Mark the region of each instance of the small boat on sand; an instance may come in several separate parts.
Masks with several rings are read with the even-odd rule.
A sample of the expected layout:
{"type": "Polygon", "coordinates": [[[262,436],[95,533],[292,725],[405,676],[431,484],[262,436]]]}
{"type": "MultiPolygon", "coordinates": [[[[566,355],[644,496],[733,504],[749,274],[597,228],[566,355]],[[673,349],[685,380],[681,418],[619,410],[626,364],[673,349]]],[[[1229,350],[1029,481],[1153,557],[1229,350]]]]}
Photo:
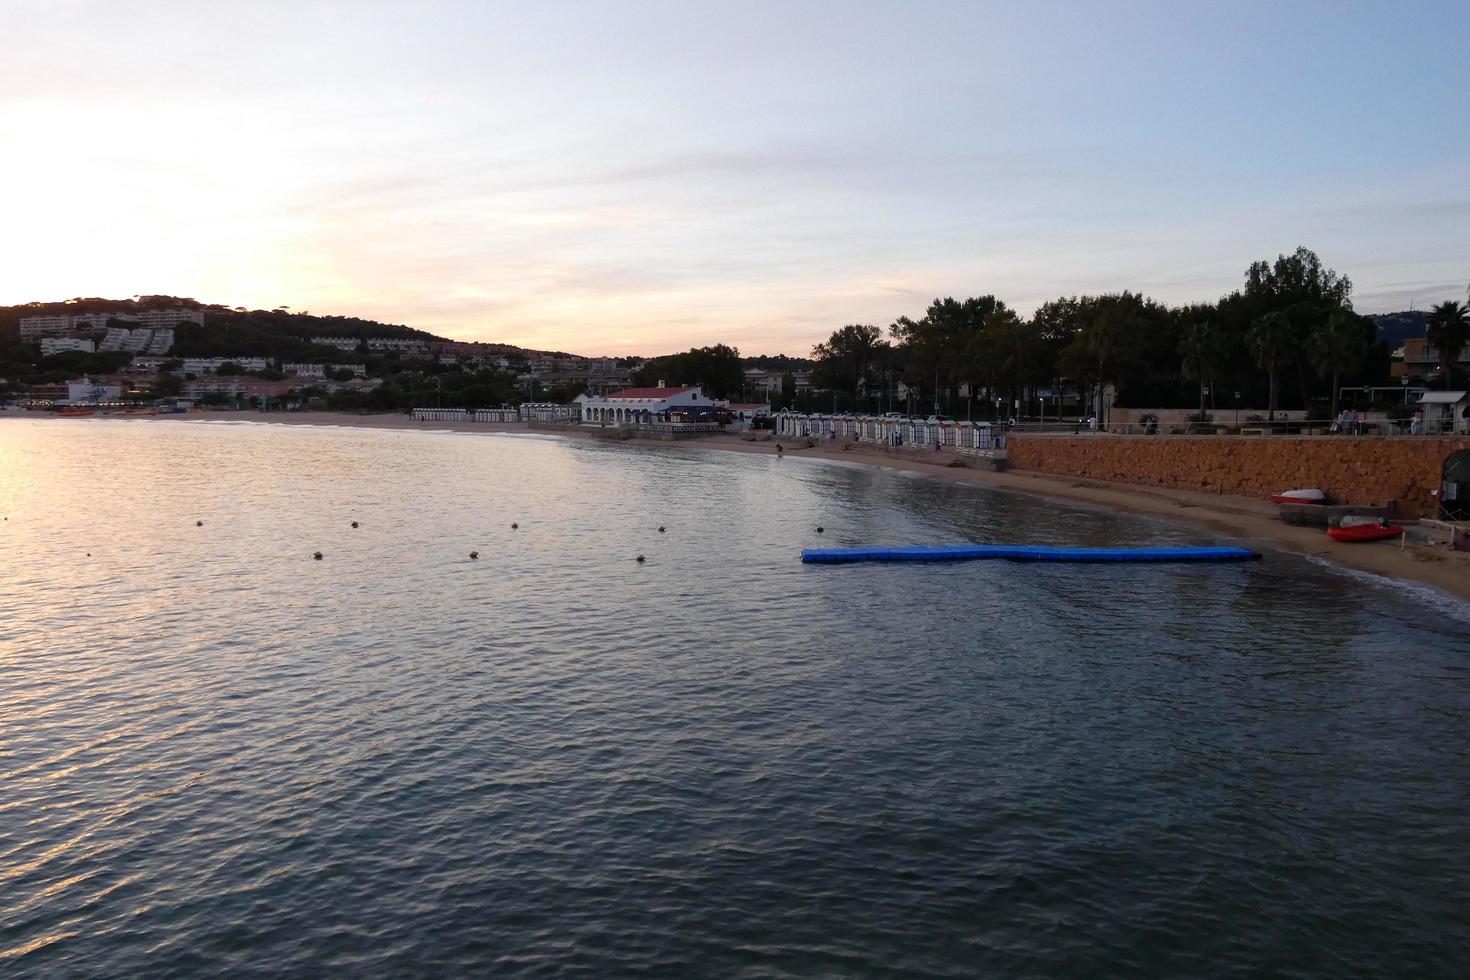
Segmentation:
{"type": "Polygon", "coordinates": [[[1326,532],[1332,539],[1342,542],[1365,542],[1395,538],[1403,535],[1403,526],[1393,525],[1372,524],[1330,528],[1326,532]]]}
{"type": "Polygon", "coordinates": [[[1325,504],[1327,500],[1326,494],[1322,490],[1309,488],[1284,491],[1272,496],[1272,502],[1279,504],[1297,504],[1320,505],[1325,504]]]}

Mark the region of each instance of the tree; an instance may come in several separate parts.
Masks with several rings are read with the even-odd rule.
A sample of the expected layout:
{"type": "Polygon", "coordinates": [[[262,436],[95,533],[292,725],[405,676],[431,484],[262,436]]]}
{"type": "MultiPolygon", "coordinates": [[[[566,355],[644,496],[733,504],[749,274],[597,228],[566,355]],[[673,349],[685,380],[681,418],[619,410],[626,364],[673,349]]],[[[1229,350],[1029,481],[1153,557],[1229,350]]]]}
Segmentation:
{"type": "Polygon", "coordinates": [[[225,361],[216,368],[215,373],[221,376],[237,376],[245,373],[241,365],[235,362],[229,361],[225,361]]]}
{"type": "Polygon", "coordinates": [[[827,342],[813,346],[812,355],[817,361],[814,378],[819,384],[845,393],[855,399],[866,389],[874,364],[887,347],[879,327],[871,325],[847,325],[832,333],[827,342]]]}
{"type": "Polygon", "coordinates": [[[710,347],[695,348],[683,353],[652,359],[633,374],[633,384],[645,387],[654,385],[661,380],[669,384],[699,385],[705,394],[714,398],[727,398],[739,394],[744,381],[743,364],[738,349],[721,343],[710,347]]]}
{"type": "Polygon", "coordinates": [[[1187,329],[1179,346],[1179,352],[1182,356],[1181,373],[1187,378],[1199,382],[1199,421],[1204,422],[1206,389],[1212,386],[1228,356],[1228,348],[1224,336],[1211,320],[1200,320],[1187,329]]]}
{"type": "Polygon", "coordinates": [[[972,394],[975,379],[984,377],[989,395],[998,397],[1001,390],[1006,390],[1008,404],[1015,401],[1018,387],[1035,381],[1044,353],[1044,347],[1040,334],[1031,323],[1023,320],[1013,311],[1001,304],[985,318],[981,332],[972,337],[962,356],[969,366],[972,394]]]}
{"type": "Polygon", "coordinates": [[[1253,323],[1247,335],[1247,343],[1256,365],[1268,374],[1269,384],[1268,421],[1274,422],[1278,403],[1278,382],[1280,371],[1292,362],[1298,334],[1289,314],[1283,310],[1261,315],[1253,323]]]}
{"type": "Polygon", "coordinates": [[[1444,378],[1445,389],[1451,388],[1453,367],[1470,339],[1470,313],[1465,306],[1457,301],[1446,301],[1432,307],[1426,330],[1426,339],[1437,349],[1444,378]]]}
{"type": "Polygon", "coordinates": [[[174,375],[166,374],[159,374],[152,383],[152,394],[154,398],[170,397],[179,395],[182,390],[182,380],[174,375]]]}
{"type": "Polygon", "coordinates": [[[1272,265],[1263,260],[1252,263],[1246,271],[1245,295],[1260,301],[1266,307],[1262,312],[1280,311],[1301,302],[1321,304],[1331,308],[1351,309],[1352,284],[1349,279],[1324,266],[1315,252],[1300,245],[1291,255],[1280,255],[1272,265]]]}
{"type": "Polygon", "coordinates": [[[1306,353],[1314,371],[1324,377],[1330,377],[1332,389],[1331,414],[1336,417],[1338,410],[1339,382],[1342,374],[1355,371],[1361,363],[1368,346],[1368,340],[1376,331],[1376,325],[1344,308],[1332,312],[1325,323],[1321,324],[1308,335],[1306,353]]]}
{"type": "Polygon", "coordinates": [[[1082,299],[1083,321],[1080,330],[1060,353],[1059,367],[1069,376],[1095,391],[1094,402],[1098,404],[1107,385],[1119,386],[1140,369],[1147,325],[1145,316],[1158,310],[1156,305],[1136,294],[1126,293],[1082,299]]]}

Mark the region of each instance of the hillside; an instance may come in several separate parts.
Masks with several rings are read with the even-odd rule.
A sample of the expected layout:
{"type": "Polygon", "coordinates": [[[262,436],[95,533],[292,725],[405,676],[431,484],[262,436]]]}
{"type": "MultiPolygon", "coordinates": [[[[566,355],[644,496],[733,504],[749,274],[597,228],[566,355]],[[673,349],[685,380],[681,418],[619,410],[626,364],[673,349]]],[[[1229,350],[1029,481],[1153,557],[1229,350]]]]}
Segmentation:
{"type": "Polygon", "coordinates": [[[1374,320],[1378,327],[1380,339],[1385,342],[1391,351],[1400,348],[1407,339],[1425,336],[1428,314],[1424,311],[1404,311],[1402,312],[1370,315],[1370,319],[1374,320]]]}

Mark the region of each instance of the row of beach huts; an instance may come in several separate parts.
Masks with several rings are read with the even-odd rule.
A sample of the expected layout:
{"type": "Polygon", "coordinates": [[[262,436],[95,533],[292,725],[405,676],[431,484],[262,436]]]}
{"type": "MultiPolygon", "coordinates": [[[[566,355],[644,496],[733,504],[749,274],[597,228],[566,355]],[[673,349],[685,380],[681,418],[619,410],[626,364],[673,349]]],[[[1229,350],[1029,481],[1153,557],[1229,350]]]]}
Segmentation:
{"type": "Polygon", "coordinates": [[[517,407],[490,409],[437,408],[420,408],[412,410],[412,417],[417,421],[495,423],[528,422],[566,423],[578,421],[579,415],[578,406],[553,403],[524,403],[517,407]]]}
{"type": "Polygon", "coordinates": [[[781,413],[776,416],[775,426],[777,435],[795,438],[803,437],[851,440],[857,442],[894,447],[903,446],[938,448],[975,452],[1004,448],[1004,427],[996,427],[990,422],[955,421],[889,416],[803,414],[799,413],[781,413]]]}

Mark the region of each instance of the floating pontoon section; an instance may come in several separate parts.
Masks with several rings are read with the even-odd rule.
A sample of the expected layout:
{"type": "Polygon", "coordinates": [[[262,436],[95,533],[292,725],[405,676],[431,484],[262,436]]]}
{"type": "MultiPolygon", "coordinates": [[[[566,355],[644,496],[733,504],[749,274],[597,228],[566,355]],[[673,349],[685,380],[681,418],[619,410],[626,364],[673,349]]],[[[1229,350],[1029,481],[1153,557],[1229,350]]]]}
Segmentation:
{"type": "Polygon", "coordinates": [[[800,556],[805,563],[924,562],[987,560],[1068,562],[1218,562],[1257,560],[1261,555],[1250,549],[1235,547],[1078,548],[1034,546],[963,545],[959,546],[929,546],[805,549],[800,556]]]}

